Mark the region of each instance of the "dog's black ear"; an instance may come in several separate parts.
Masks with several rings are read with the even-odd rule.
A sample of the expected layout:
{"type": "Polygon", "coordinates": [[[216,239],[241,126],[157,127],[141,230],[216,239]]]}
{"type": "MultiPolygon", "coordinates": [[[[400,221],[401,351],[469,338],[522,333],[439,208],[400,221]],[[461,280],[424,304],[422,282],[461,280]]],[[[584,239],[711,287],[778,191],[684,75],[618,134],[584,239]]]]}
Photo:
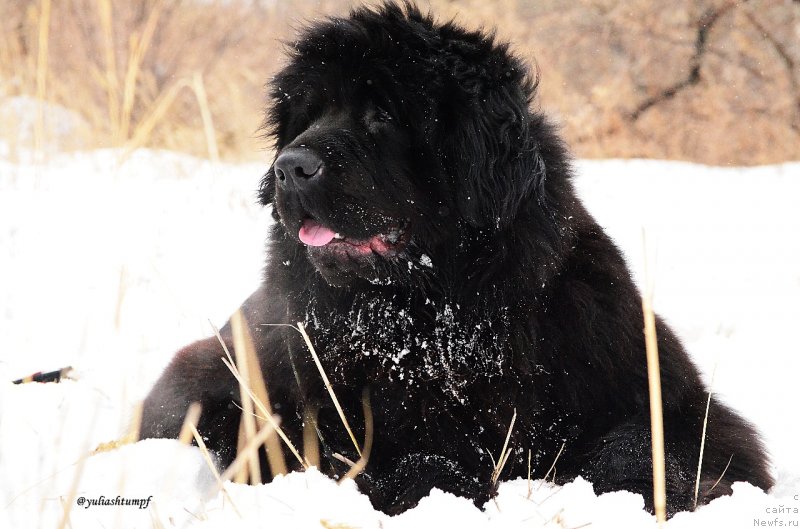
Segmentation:
{"type": "Polygon", "coordinates": [[[535,83],[529,80],[524,69],[513,61],[502,64],[489,65],[477,72],[474,64],[462,64],[463,69],[453,68],[454,72],[466,72],[464,78],[457,78],[444,103],[438,128],[443,164],[455,192],[457,206],[462,217],[476,227],[498,229],[508,226],[514,221],[522,203],[530,199],[543,175],[542,159],[538,152],[536,139],[531,137],[536,118],[528,108],[535,89],[535,83]]]}
{"type": "Polygon", "coordinates": [[[275,175],[274,168],[272,166],[263,176],[259,185],[257,196],[260,203],[265,206],[272,204],[275,196],[275,175]]]}

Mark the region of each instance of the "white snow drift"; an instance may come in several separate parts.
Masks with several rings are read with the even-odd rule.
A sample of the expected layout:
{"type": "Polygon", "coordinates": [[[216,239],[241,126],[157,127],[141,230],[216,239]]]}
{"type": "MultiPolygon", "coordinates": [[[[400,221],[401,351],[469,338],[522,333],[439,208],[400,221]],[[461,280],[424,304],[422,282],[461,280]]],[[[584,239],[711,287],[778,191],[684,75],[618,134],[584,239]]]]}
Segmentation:
{"type": "MultiPolygon", "coordinates": [[[[167,440],[149,440],[86,458],[82,457],[100,443],[118,438],[125,429],[134,403],[142,398],[176,348],[211,332],[208,320],[220,325],[259,282],[268,214],[255,206],[254,190],[266,164],[215,164],[172,153],[139,151],[121,165],[112,150],[59,156],[46,165],[13,164],[0,159],[0,528],[58,527],[67,507],[72,528],[384,527],[389,528],[448,527],[655,527],[639,496],[624,492],[595,496],[590,483],[580,479],[561,488],[536,479],[502,483],[499,496],[480,510],[466,500],[434,490],[418,507],[392,519],[375,511],[350,481],[340,485],[314,471],[292,474],[263,486],[226,485],[231,500],[219,492],[198,451],[167,440]],[[73,365],[80,379],[59,384],[10,385],[10,381],[35,371],[56,369],[73,365]]],[[[646,228],[649,248],[655,246],[656,309],[677,329],[709,382],[715,365],[714,392],[749,418],[765,434],[779,482],[768,495],[744,483],[735,486],[735,494],[669,520],[668,527],[709,527],[800,526],[800,459],[797,452],[800,351],[795,329],[800,318],[800,163],[754,168],[712,168],[685,163],[649,161],[579,161],[577,187],[591,211],[625,251],[637,279],[642,281],[642,227],[646,228]]]]}

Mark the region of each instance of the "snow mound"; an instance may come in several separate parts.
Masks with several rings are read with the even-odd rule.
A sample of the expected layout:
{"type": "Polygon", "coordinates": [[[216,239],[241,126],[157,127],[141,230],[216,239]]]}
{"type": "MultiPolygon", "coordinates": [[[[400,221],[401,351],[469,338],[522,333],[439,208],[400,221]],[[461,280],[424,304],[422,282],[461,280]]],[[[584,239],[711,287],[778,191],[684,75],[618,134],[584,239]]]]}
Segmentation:
{"type": "MultiPolygon", "coordinates": [[[[48,152],[57,152],[63,150],[80,148],[84,146],[83,139],[87,138],[90,128],[87,122],[80,114],[65,107],[47,101],[42,102],[44,123],[43,136],[44,140],[43,149],[48,152]]],[[[21,154],[25,157],[29,157],[30,151],[24,150],[33,146],[35,132],[35,123],[39,102],[35,97],[27,96],[17,96],[0,100],[0,128],[14,132],[13,141],[23,148],[13,149],[15,154],[21,154]]],[[[9,157],[12,153],[12,146],[7,142],[13,138],[1,138],[7,141],[0,141],[0,156],[9,157]]]]}

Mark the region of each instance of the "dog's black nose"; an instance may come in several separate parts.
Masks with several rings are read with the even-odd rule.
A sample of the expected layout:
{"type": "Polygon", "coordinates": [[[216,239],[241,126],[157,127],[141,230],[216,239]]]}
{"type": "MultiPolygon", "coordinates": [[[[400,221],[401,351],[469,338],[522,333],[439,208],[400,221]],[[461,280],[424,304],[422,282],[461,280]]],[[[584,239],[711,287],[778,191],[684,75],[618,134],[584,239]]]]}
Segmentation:
{"type": "Polygon", "coordinates": [[[277,158],[274,163],[274,169],[279,185],[285,185],[290,181],[297,185],[302,185],[307,181],[313,178],[318,178],[323,171],[323,160],[311,150],[300,148],[290,148],[284,150],[277,158]]]}

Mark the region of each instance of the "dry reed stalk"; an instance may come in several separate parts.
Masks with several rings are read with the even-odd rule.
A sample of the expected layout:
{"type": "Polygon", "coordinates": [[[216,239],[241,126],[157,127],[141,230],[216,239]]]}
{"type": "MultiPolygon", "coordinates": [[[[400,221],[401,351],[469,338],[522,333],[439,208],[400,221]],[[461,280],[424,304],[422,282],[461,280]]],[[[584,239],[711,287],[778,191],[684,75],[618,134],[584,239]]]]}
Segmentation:
{"type": "Polygon", "coordinates": [[[154,35],[164,4],[163,0],[157,0],[149,13],[140,37],[135,34],[131,35],[127,68],[123,88],[122,106],[120,120],[120,136],[123,140],[128,138],[132,112],[135,101],[137,82],[142,62],[154,35]]]}
{"type": "MultiPolygon", "coordinates": [[[[242,453],[248,441],[248,436],[245,430],[245,423],[244,410],[242,410],[242,416],[239,423],[239,427],[237,435],[237,443],[236,454],[242,453]]],[[[249,465],[243,465],[232,479],[236,484],[246,484],[249,480],[249,465]]]]}
{"type": "Polygon", "coordinates": [[[323,380],[325,386],[334,404],[342,422],[359,456],[362,457],[362,452],[357,442],[334,391],[321,363],[313,345],[302,323],[298,321],[296,329],[301,333],[312,356],[318,370],[323,380]]]}
{"type": "Polygon", "coordinates": [[[134,406],[130,424],[130,428],[127,437],[131,442],[135,442],[139,439],[143,414],[143,409],[144,403],[140,402],[134,406]]]}
{"type": "Polygon", "coordinates": [[[719,483],[720,483],[723,478],[729,467],[731,462],[732,462],[733,454],[732,454],[729,459],[723,471],[719,477],[712,486],[707,492],[709,493],[714,490],[719,483]]]}
{"type": "Polygon", "coordinates": [[[241,375],[231,360],[223,358],[222,361],[231,372],[240,384],[244,386],[250,398],[252,399],[256,406],[273,428],[274,428],[300,464],[307,469],[305,462],[293,444],[285,433],[274,420],[271,415],[266,414],[267,410],[264,404],[255,396],[250,388],[244,385],[241,375]]]}
{"type": "Polygon", "coordinates": [[[190,511],[186,508],[184,506],[183,510],[193,518],[198,521],[207,521],[208,517],[205,514],[201,513],[194,513],[190,511]]]}
{"type": "MultiPolygon", "coordinates": [[[[237,311],[231,318],[231,324],[233,331],[234,344],[238,354],[237,336],[240,336],[241,345],[246,364],[250,370],[248,386],[257,397],[257,401],[263,403],[267,416],[273,416],[272,408],[266,383],[261,370],[252,335],[246,320],[241,311],[237,311]]],[[[287,473],[287,467],[280,440],[274,435],[266,439],[266,450],[267,460],[273,477],[287,473]]],[[[262,429],[267,420],[256,414],[258,429],[262,429]]]]}
{"type": "Polygon", "coordinates": [[[228,480],[233,476],[240,472],[241,468],[247,467],[248,461],[258,458],[258,450],[270,436],[274,437],[275,429],[272,424],[279,425],[280,419],[277,417],[273,417],[271,422],[267,422],[245,445],[237,455],[235,459],[221,475],[221,482],[228,480]]]}
{"type": "Polygon", "coordinates": [[[43,157],[44,149],[44,103],[46,95],[46,85],[48,65],[48,52],[51,5],[50,0],[41,0],[38,23],[38,42],[36,72],[36,114],[34,134],[34,151],[39,158],[43,157]]]}
{"type": "Polygon", "coordinates": [[[716,359],[714,365],[712,372],[712,375],[708,390],[708,395],[705,412],[701,437],[700,451],[698,459],[698,465],[694,493],[694,508],[697,508],[699,493],[699,489],[704,451],[707,429],[708,420],[710,409],[710,404],[713,392],[713,388],[718,362],[716,359]]]}
{"type": "Polygon", "coordinates": [[[517,415],[516,408],[514,411],[507,433],[501,452],[492,473],[491,480],[492,485],[496,484],[503,469],[511,453],[508,447],[517,415]]]}
{"type": "Polygon", "coordinates": [[[112,134],[112,142],[115,146],[121,144],[122,140],[119,136],[120,132],[120,125],[119,121],[120,115],[119,86],[112,21],[113,17],[112,5],[110,0],[98,0],[98,11],[101,30],[103,37],[103,43],[105,62],[105,74],[101,79],[107,95],[108,116],[112,134]]]}
{"type": "Polygon", "coordinates": [[[358,461],[352,465],[350,469],[339,482],[341,482],[346,479],[353,479],[365,469],[370,455],[373,442],[374,428],[373,417],[368,390],[365,388],[362,394],[362,406],[364,415],[365,427],[365,437],[363,453],[358,461]]]}
{"type": "MultiPolygon", "coordinates": [[[[181,447],[189,446],[193,439],[192,428],[197,428],[202,412],[202,407],[199,402],[192,402],[188,408],[177,439],[181,447]]],[[[159,484],[160,494],[169,496],[171,491],[175,490],[176,481],[181,461],[179,457],[174,457],[172,461],[159,484]]],[[[177,455],[180,451],[176,450],[173,452],[177,455]]]]}
{"type": "Polygon", "coordinates": [[[320,460],[320,451],[319,440],[317,430],[317,409],[304,409],[303,448],[303,452],[306,462],[309,467],[313,466],[319,468],[320,460]]]}
{"type": "Polygon", "coordinates": [[[139,436],[143,410],[143,402],[139,402],[134,406],[127,433],[120,437],[111,441],[101,443],[90,453],[94,454],[116,450],[123,446],[134,443],[139,440],[139,436]]]}
{"type": "MultiPolygon", "coordinates": [[[[69,510],[69,507],[68,507],[66,502],[63,497],[59,497],[60,502],[62,507],[62,510],[65,516],[66,516],[69,510]]],[[[72,525],[71,522],[67,516],[67,528],[72,529],[72,525]]]]}
{"type": "Polygon", "coordinates": [[[160,521],[156,506],[154,504],[153,507],[153,512],[151,512],[151,522],[153,526],[153,529],[166,529],[162,522],[160,521]]]}
{"type": "MultiPolygon", "coordinates": [[[[285,460],[280,443],[276,437],[272,436],[266,440],[268,462],[273,476],[287,473],[285,460]]],[[[271,408],[265,382],[259,369],[254,380],[257,384],[257,390],[259,394],[254,401],[261,410],[269,412],[267,418],[272,417],[271,408]]],[[[217,327],[208,321],[225,353],[228,361],[227,365],[230,370],[233,363],[231,355],[217,327]]],[[[252,339],[246,324],[244,327],[248,354],[254,358],[253,363],[258,364],[255,354],[252,339]]],[[[285,441],[297,458],[299,455],[282,430],[278,427],[277,422],[272,425],[277,434],[285,441]]],[[[263,428],[264,419],[260,416],[256,415],[259,424],[259,428],[263,428]]],[[[245,386],[248,391],[248,395],[252,395],[253,390],[245,386]]],[[[301,458],[300,463],[307,469],[301,458]]],[[[237,445],[237,454],[240,447],[237,445]]],[[[236,373],[232,371],[235,377],[236,373]]]]}
{"type": "Polygon", "coordinates": [[[209,155],[212,162],[219,162],[219,154],[215,131],[209,106],[208,99],[202,76],[200,72],[195,72],[193,79],[192,85],[194,93],[197,99],[201,114],[209,155]]]}
{"type": "Polygon", "coordinates": [[[185,416],[179,435],[178,440],[182,445],[188,445],[191,441],[193,437],[192,428],[196,429],[202,412],[202,405],[198,402],[192,402],[190,405],[185,416]]]}
{"type": "Polygon", "coordinates": [[[188,82],[184,78],[173,83],[168,89],[161,92],[156,99],[153,104],[149,107],[145,117],[138,122],[130,138],[125,144],[124,150],[120,160],[124,160],[135,150],[145,144],[155,128],[164,117],[182,88],[189,86],[188,82]]]}
{"type": "Polygon", "coordinates": [[[542,484],[546,482],[552,471],[555,477],[555,468],[558,460],[563,452],[565,448],[565,443],[562,444],[554,460],[543,478],[543,479],[538,488],[541,488],[542,484]]]}
{"type": "Polygon", "coordinates": [[[219,488],[230,503],[235,512],[240,519],[242,516],[225,487],[222,479],[203,440],[195,426],[190,424],[189,427],[194,438],[197,443],[203,457],[206,463],[216,480],[219,488]]]}
{"type": "Polygon", "coordinates": [[[0,31],[0,67],[6,67],[11,66],[12,68],[17,61],[20,54],[18,47],[15,43],[11,32],[5,31],[0,31]]]}
{"type": "MultiPolygon", "coordinates": [[[[256,354],[253,339],[248,326],[245,324],[243,328],[246,346],[245,350],[248,356],[250,366],[257,366],[251,373],[252,388],[253,392],[264,405],[266,411],[272,415],[273,411],[269,397],[267,386],[261,370],[259,361],[256,354]]],[[[267,437],[264,443],[266,450],[267,462],[273,477],[287,474],[288,470],[282,446],[278,434],[274,433],[267,437]]],[[[266,425],[267,421],[256,413],[256,420],[259,429],[263,429],[266,425]]]]}
{"type": "Polygon", "coordinates": [[[356,463],[350,459],[338,453],[334,453],[333,452],[332,457],[343,463],[347,464],[349,467],[353,467],[356,463]]]}
{"type": "Polygon", "coordinates": [[[530,499],[532,492],[531,469],[531,449],[528,450],[527,465],[527,494],[526,499],[530,499]]]}
{"type": "Polygon", "coordinates": [[[650,400],[651,434],[653,470],[653,495],[656,518],[660,528],[666,521],[666,492],[663,414],[659,363],[655,316],[652,303],[654,290],[651,276],[649,274],[645,235],[643,229],[643,245],[645,249],[645,291],[642,296],[642,302],[650,400]]]}
{"type": "MultiPolygon", "coordinates": [[[[252,388],[250,359],[245,350],[246,346],[243,331],[245,325],[241,311],[237,310],[230,320],[237,368],[242,375],[240,383],[240,396],[242,407],[240,434],[244,434],[244,445],[255,436],[257,430],[253,402],[249,397],[247,388],[252,388]]],[[[249,459],[248,473],[252,484],[262,483],[258,457],[249,459]]]]}

